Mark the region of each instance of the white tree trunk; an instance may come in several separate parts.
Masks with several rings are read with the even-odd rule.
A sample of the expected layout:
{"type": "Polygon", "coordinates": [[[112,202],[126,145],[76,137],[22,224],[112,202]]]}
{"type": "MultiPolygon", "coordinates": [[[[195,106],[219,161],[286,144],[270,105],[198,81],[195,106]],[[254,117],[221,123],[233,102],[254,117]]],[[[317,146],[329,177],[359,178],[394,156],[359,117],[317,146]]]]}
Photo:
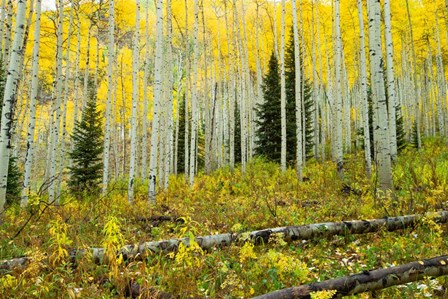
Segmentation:
{"type": "Polygon", "coordinates": [[[189,169],[189,181],[190,185],[193,185],[196,168],[196,150],[198,121],[198,114],[199,116],[198,108],[199,108],[197,96],[198,69],[198,58],[199,54],[198,43],[198,26],[199,28],[198,19],[199,9],[198,0],[194,0],[194,21],[193,52],[193,80],[191,90],[191,109],[192,113],[191,130],[190,148],[189,169]]]}
{"type": "Polygon", "coordinates": [[[6,0],[2,0],[1,4],[0,21],[0,55],[2,58],[2,60],[5,60],[3,56],[4,52],[3,54],[4,47],[3,49],[4,41],[4,28],[5,30],[7,4],[6,0]]]}
{"type": "Polygon", "coordinates": [[[280,64],[281,86],[281,170],[286,172],[286,154],[287,138],[286,133],[287,135],[286,126],[286,91],[285,68],[285,64],[284,60],[285,52],[285,14],[286,16],[285,0],[282,0],[281,26],[281,35],[280,58],[280,64]]]}
{"type": "Polygon", "coordinates": [[[134,190],[136,161],[137,137],[137,109],[139,92],[139,50],[140,28],[140,0],[136,0],[136,23],[134,35],[133,48],[133,59],[132,82],[132,107],[131,130],[131,136],[130,159],[130,165],[128,185],[128,202],[132,203],[134,199],[134,190]]]}
{"type": "Polygon", "coordinates": [[[297,175],[300,181],[302,180],[303,176],[302,167],[303,169],[302,136],[303,135],[302,128],[302,113],[301,104],[302,100],[301,95],[301,78],[302,76],[301,71],[300,48],[297,13],[296,0],[292,0],[293,25],[294,43],[294,48],[295,54],[294,58],[295,66],[295,104],[296,126],[296,169],[297,175]]]}
{"type": "Polygon", "coordinates": [[[374,116],[374,143],[376,163],[378,166],[378,176],[379,186],[382,191],[393,190],[391,163],[390,148],[390,137],[388,129],[388,118],[385,91],[384,88],[384,76],[382,67],[383,63],[383,59],[381,43],[380,5],[379,1],[375,0],[368,0],[369,29],[369,46],[370,58],[371,80],[373,104],[374,116]]]}
{"type": "Polygon", "coordinates": [[[342,68],[341,64],[342,52],[342,43],[340,21],[340,0],[335,0],[335,20],[336,42],[335,72],[336,70],[335,102],[333,106],[333,124],[335,132],[334,135],[334,159],[337,164],[337,170],[340,177],[343,177],[344,172],[343,157],[343,147],[342,142],[343,138],[342,131],[342,115],[343,117],[342,108],[342,85],[341,78],[342,68]]]}
{"type": "Polygon", "coordinates": [[[396,119],[396,96],[395,83],[393,51],[393,44],[391,24],[391,19],[390,0],[384,0],[384,12],[385,32],[386,54],[386,68],[387,89],[388,109],[388,113],[390,140],[390,146],[391,160],[394,161],[397,159],[397,142],[396,119]]]}
{"type": "Polygon", "coordinates": [[[114,18],[115,10],[114,0],[109,0],[109,8],[108,31],[108,57],[107,78],[107,82],[108,86],[107,95],[105,116],[106,120],[105,125],[104,144],[103,161],[103,167],[102,190],[102,196],[105,196],[108,188],[109,176],[109,162],[110,158],[111,136],[111,117],[112,119],[111,110],[111,106],[113,99],[114,95],[113,90],[113,74],[114,58],[115,40],[114,36],[115,28],[115,22],[114,18]]]}
{"type": "Polygon", "coordinates": [[[22,66],[20,62],[23,61],[20,56],[24,55],[23,40],[25,26],[26,2],[25,0],[18,0],[17,6],[16,25],[14,41],[8,67],[8,71],[4,93],[0,127],[0,213],[3,212],[6,199],[6,194],[8,171],[11,136],[13,123],[13,113],[16,100],[15,89],[16,91],[20,78],[20,70],[22,66]]]}
{"type": "Polygon", "coordinates": [[[62,0],[59,0],[58,5],[58,23],[56,36],[57,36],[56,70],[56,87],[54,92],[56,97],[53,103],[52,115],[51,116],[53,121],[51,127],[52,132],[51,137],[50,160],[50,167],[49,178],[51,181],[49,187],[49,201],[51,204],[54,200],[56,204],[59,204],[59,198],[55,198],[55,193],[56,183],[58,179],[57,174],[57,163],[58,151],[60,150],[59,141],[61,118],[61,108],[63,84],[62,67],[63,51],[62,47],[63,39],[63,27],[64,9],[62,0]]]}
{"type": "Polygon", "coordinates": [[[361,99],[362,111],[364,139],[364,151],[366,171],[367,175],[370,179],[372,168],[370,145],[369,113],[368,108],[367,80],[366,60],[365,47],[365,39],[364,28],[363,11],[362,0],[357,0],[358,14],[360,33],[360,70],[361,92],[361,99]]]}
{"type": "Polygon", "coordinates": [[[149,183],[149,201],[154,204],[156,203],[156,193],[157,171],[158,136],[159,134],[159,101],[161,101],[162,92],[163,52],[163,0],[157,0],[157,4],[156,8],[157,12],[156,31],[156,50],[154,76],[154,92],[153,113],[150,156],[149,183]]]}
{"type": "Polygon", "coordinates": [[[436,103],[437,111],[437,115],[438,127],[440,136],[448,137],[447,132],[445,127],[446,111],[446,97],[447,93],[446,80],[444,74],[444,67],[443,63],[441,45],[439,28],[437,12],[436,15],[436,32],[435,32],[437,43],[436,65],[437,69],[437,88],[438,90],[436,103]]]}
{"type": "Polygon", "coordinates": [[[36,118],[36,110],[38,91],[38,84],[39,62],[40,40],[41,9],[41,0],[37,0],[36,5],[36,18],[34,30],[34,39],[32,68],[30,101],[29,116],[29,121],[27,133],[27,145],[25,157],[25,166],[24,177],[21,201],[21,206],[25,208],[28,204],[28,198],[30,194],[31,188],[30,182],[34,151],[34,141],[36,118]]]}

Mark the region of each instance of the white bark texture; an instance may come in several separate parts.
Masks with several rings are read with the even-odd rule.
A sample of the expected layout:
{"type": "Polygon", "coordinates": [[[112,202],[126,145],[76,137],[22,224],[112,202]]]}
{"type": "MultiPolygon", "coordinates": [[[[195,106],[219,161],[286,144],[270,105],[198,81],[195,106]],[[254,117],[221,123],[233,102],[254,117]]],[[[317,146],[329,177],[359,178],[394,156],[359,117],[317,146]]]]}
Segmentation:
{"type": "Polygon", "coordinates": [[[161,101],[162,92],[163,52],[163,0],[157,0],[157,4],[156,8],[157,12],[156,31],[156,50],[154,76],[154,92],[153,113],[150,154],[149,185],[149,201],[154,204],[156,203],[156,192],[157,170],[158,135],[159,133],[159,101],[161,101]]]}
{"type": "Polygon", "coordinates": [[[25,157],[25,166],[24,177],[21,201],[21,206],[25,208],[28,204],[28,199],[30,192],[30,184],[34,150],[34,141],[36,118],[36,110],[38,91],[38,85],[39,81],[38,77],[39,69],[40,34],[41,16],[41,0],[36,0],[36,18],[34,32],[33,58],[32,62],[31,89],[30,97],[29,120],[27,135],[27,145],[25,157]]]}
{"type": "Polygon", "coordinates": [[[134,35],[133,48],[133,59],[132,82],[132,107],[131,130],[131,137],[130,158],[130,162],[128,186],[128,202],[132,203],[134,199],[134,188],[136,163],[137,137],[137,110],[139,90],[139,50],[140,28],[140,1],[138,0],[136,2],[136,23],[134,35]]]}
{"type": "Polygon", "coordinates": [[[378,173],[379,188],[383,191],[392,190],[393,188],[390,149],[390,137],[388,127],[388,119],[386,99],[384,87],[384,76],[382,67],[383,63],[381,40],[380,7],[380,2],[377,0],[368,0],[369,27],[369,42],[370,58],[371,80],[373,104],[374,122],[374,141],[375,155],[378,173]]]}
{"type": "Polygon", "coordinates": [[[301,70],[300,51],[300,47],[298,27],[297,9],[296,0],[292,0],[293,25],[294,43],[294,50],[295,58],[294,56],[295,70],[295,104],[296,126],[296,170],[299,180],[302,180],[303,176],[302,167],[303,169],[302,137],[303,133],[302,126],[302,113],[301,104],[302,100],[301,95],[301,70]]]}
{"type": "Polygon", "coordinates": [[[390,0],[385,0],[384,3],[385,40],[386,46],[386,68],[387,90],[388,107],[389,132],[390,152],[392,161],[395,161],[397,157],[397,142],[396,119],[396,91],[395,84],[394,65],[393,43],[392,34],[390,0]]]}
{"type": "Polygon", "coordinates": [[[372,170],[372,166],[370,146],[370,140],[369,117],[368,104],[367,81],[366,59],[365,48],[365,41],[363,11],[362,0],[357,0],[358,11],[358,15],[360,31],[360,64],[361,98],[362,112],[364,139],[364,153],[366,169],[366,174],[370,178],[372,170]]]}
{"type": "Polygon", "coordinates": [[[8,171],[9,159],[11,136],[13,124],[13,113],[16,100],[15,89],[16,91],[20,78],[20,70],[22,66],[20,62],[23,61],[21,57],[24,53],[22,48],[25,25],[26,4],[26,0],[18,0],[17,7],[16,26],[15,30],[14,41],[10,58],[8,65],[8,70],[4,94],[0,127],[0,213],[3,212],[6,199],[6,194],[8,171]]]}
{"type": "Polygon", "coordinates": [[[342,67],[341,63],[342,55],[342,42],[340,20],[340,0],[335,0],[335,20],[336,42],[336,48],[335,67],[336,75],[335,98],[335,102],[333,106],[333,124],[335,132],[333,136],[335,138],[331,141],[334,142],[334,159],[337,165],[337,170],[340,177],[342,177],[344,172],[343,161],[343,150],[342,119],[343,115],[342,108],[342,81],[341,83],[342,67]]]}
{"type": "Polygon", "coordinates": [[[107,78],[107,84],[108,84],[106,104],[105,119],[106,117],[105,126],[104,142],[103,163],[102,193],[102,196],[105,196],[108,187],[109,167],[110,152],[111,140],[111,104],[114,96],[113,89],[113,74],[114,58],[115,40],[114,36],[115,28],[115,22],[114,18],[115,10],[114,0],[109,0],[109,7],[108,30],[108,55],[107,78]]]}
{"type": "Polygon", "coordinates": [[[286,154],[287,138],[286,133],[287,135],[286,126],[286,89],[285,68],[285,64],[284,60],[285,52],[285,14],[286,16],[285,0],[282,0],[281,25],[281,35],[280,58],[280,64],[281,86],[281,170],[286,172],[286,154]]]}

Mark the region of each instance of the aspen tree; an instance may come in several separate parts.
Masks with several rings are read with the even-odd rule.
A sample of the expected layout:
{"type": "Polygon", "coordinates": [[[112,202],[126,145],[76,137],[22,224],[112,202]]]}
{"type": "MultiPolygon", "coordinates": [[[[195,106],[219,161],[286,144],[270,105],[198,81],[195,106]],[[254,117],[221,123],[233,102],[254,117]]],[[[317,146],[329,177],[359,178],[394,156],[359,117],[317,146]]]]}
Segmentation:
{"type": "Polygon", "coordinates": [[[128,199],[129,203],[132,203],[134,199],[134,189],[136,161],[137,135],[137,115],[138,93],[139,86],[138,82],[139,68],[139,51],[140,29],[140,0],[136,0],[136,23],[135,28],[133,45],[132,88],[132,107],[131,130],[131,137],[130,160],[129,176],[128,187],[128,199]]]}
{"type": "MultiPolygon", "coordinates": [[[[63,24],[64,12],[63,1],[59,0],[57,3],[58,13],[58,23],[56,35],[57,39],[56,68],[56,73],[55,99],[52,107],[52,123],[51,128],[52,132],[51,137],[50,158],[49,178],[51,182],[49,186],[49,202],[53,202],[55,198],[55,190],[57,179],[56,173],[57,171],[57,159],[59,147],[59,141],[61,118],[61,108],[63,84],[62,67],[63,51],[62,47],[63,39],[63,24]]],[[[56,198],[56,204],[59,204],[59,198],[56,198]]]]}
{"type": "Polygon", "coordinates": [[[33,161],[34,149],[34,141],[36,118],[36,110],[38,91],[38,84],[39,62],[40,40],[41,11],[41,0],[36,0],[36,18],[34,30],[34,37],[32,69],[31,82],[31,88],[29,110],[29,121],[27,133],[27,145],[25,157],[25,166],[24,177],[21,201],[21,206],[25,208],[28,204],[28,199],[30,192],[31,169],[33,161]]]}
{"type": "Polygon", "coordinates": [[[364,28],[363,11],[362,0],[357,0],[358,14],[360,33],[360,73],[361,95],[362,114],[363,122],[363,131],[364,149],[364,153],[366,172],[367,176],[370,177],[372,169],[371,163],[370,140],[369,117],[368,105],[367,82],[366,58],[365,49],[365,39],[364,28]]]}
{"type": "Polygon", "coordinates": [[[391,31],[391,19],[390,0],[384,0],[384,12],[385,32],[386,54],[386,69],[387,91],[387,96],[389,125],[390,141],[390,149],[391,157],[392,161],[395,161],[397,157],[397,141],[396,118],[396,92],[395,87],[394,64],[393,66],[394,61],[392,32],[391,31]]]}
{"type": "Polygon", "coordinates": [[[199,9],[198,0],[194,0],[194,22],[193,45],[193,80],[191,90],[191,109],[192,113],[191,130],[190,148],[189,183],[193,186],[196,167],[196,148],[197,138],[198,118],[199,114],[198,109],[199,108],[197,96],[198,69],[198,58],[199,54],[198,43],[198,33],[199,21],[198,23],[199,9]]]}
{"type": "Polygon", "coordinates": [[[436,103],[437,111],[437,115],[439,134],[446,137],[448,136],[447,132],[445,130],[445,118],[447,117],[444,110],[446,110],[446,103],[445,98],[446,100],[447,91],[446,82],[444,74],[444,67],[443,63],[441,45],[439,29],[438,18],[437,11],[436,13],[436,32],[435,32],[437,43],[436,65],[437,71],[437,87],[438,91],[436,103]]]}
{"type": "Polygon", "coordinates": [[[0,213],[3,212],[6,199],[6,193],[9,161],[10,155],[10,146],[13,121],[13,113],[16,100],[16,96],[15,91],[19,83],[20,78],[19,74],[22,67],[20,62],[23,61],[20,56],[24,55],[23,40],[25,26],[26,2],[25,0],[18,0],[17,8],[15,34],[8,66],[8,71],[4,93],[0,127],[0,213]]]}
{"type": "Polygon", "coordinates": [[[341,80],[342,68],[341,62],[342,54],[342,43],[340,21],[340,0],[335,0],[335,28],[336,48],[335,67],[336,75],[335,98],[335,102],[333,106],[333,124],[335,132],[334,135],[334,159],[337,164],[337,170],[340,177],[343,177],[344,172],[343,157],[343,147],[342,142],[343,138],[342,133],[342,84],[341,80]]]}
{"type": "Polygon", "coordinates": [[[13,2],[12,0],[8,0],[6,7],[6,18],[4,34],[3,52],[3,59],[6,64],[7,69],[9,67],[10,57],[10,49],[12,41],[12,29],[13,25],[12,21],[13,13],[13,2]]]}
{"type": "Polygon", "coordinates": [[[4,28],[5,30],[7,4],[6,0],[2,0],[1,4],[0,23],[0,55],[2,58],[2,60],[5,60],[5,57],[3,57],[4,52],[3,54],[4,47],[3,49],[4,41],[4,28]]]}
{"type": "Polygon", "coordinates": [[[379,186],[382,191],[392,190],[393,186],[392,181],[392,176],[390,150],[390,137],[388,129],[388,119],[386,97],[384,87],[384,76],[382,67],[383,63],[383,59],[381,43],[380,5],[379,0],[368,0],[369,30],[369,44],[370,60],[371,80],[374,116],[374,128],[375,156],[378,169],[378,174],[379,186]]]}
{"type": "Polygon", "coordinates": [[[285,0],[282,0],[281,25],[281,34],[280,57],[280,63],[281,85],[281,167],[282,171],[286,171],[286,146],[287,146],[286,142],[287,138],[286,133],[286,100],[285,65],[284,59],[285,53],[285,14],[286,16],[285,0]]]}
{"type": "Polygon", "coordinates": [[[234,167],[235,161],[235,150],[234,146],[235,138],[235,129],[234,110],[235,104],[234,97],[229,90],[230,90],[233,85],[234,81],[233,66],[230,62],[231,52],[231,43],[229,22],[228,18],[227,1],[224,1],[225,14],[226,34],[227,47],[226,70],[227,77],[226,83],[226,87],[228,98],[227,100],[229,109],[228,110],[228,115],[229,120],[228,124],[229,132],[228,140],[229,164],[231,169],[235,168],[234,167]]]}
{"type": "MultiPolygon", "coordinates": [[[[67,110],[67,105],[69,89],[70,75],[71,62],[70,58],[71,50],[71,40],[73,28],[73,17],[74,9],[73,5],[70,5],[69,26],[67,40],[66,62],[65,71],[64,89],[62,99],[62,103],[63,108],[62,113],[62,124],[61,141],[59,155],[59,173],[57,177],[56,194],[56,198],[60,198],[61,190],[61,186],[63,178],[63,173],[65,161],[65,141],[67,132],[66,128],[67,110]]],[[[70,3],[73,4],[73,1],[70,3]]]]}
{"type": "MultiPolygon", "coordinates": [[[[79,14],[77,12],[77,26],[78,30],[77,35],[77,39],[76,56],[75,60],[74,91],[74,97],[73,102],[74,100],[73,106],[74,104],[73,113],[73,127],[75,127],[75,125],[78,120],[79,101],[79,97],[80,71],[79,64],[80,66],[81,46],[81,21],[79,17],[79,14]]],[[[75,5],[78,11],[79,11],[79,5],[75,5]]],[[[72,151],[73,149],[73,143],[72,145],[72,151]]]]}
{"type": "Polygon", "coordinates": [[[157,13],[156,28],[156,46],[154,76],[154,91],[153,114],[151,140],[150,158],[149,181],[149,192],[148,196],[151,203],[155,204],[156,202],[157,162],[159,123],[159,101],[161,101],[162,91],[162,79],[163,47],[163,0],[157,0],[157,4],[156,9],[157,13]]]}
{"type": "Polygon", "coordinates": [[[417,144],[418,148],[421,148],[420,117],[420,112],[418,108],[420,100],[420,90],[418,86],[418,82],[417,61],[415,51],[414,42],[414,38],[411,14],[409,7],[409,0],[406,0],[406,6],[410,37],[410,43],[413,72],[412,72],[414,92],[413,98],[414,98],[413,102],[415,118],[416,135],[417,139],[417,144]]]}
{"type": "Polygon", "coordinates": [[[293,25],[294,43],[294,48],[295,76],[295,104],[296,126],[296,169],[297,175],[300,181],[302,180],[303,176],[302,172],[303,162],[302,155],[303,157],[302,148],[302,113],[301,104],[302,100],[301,95],[301,80],[302,76],[301,71],[300,48],[298,26],[296,0],[292,0],[293,25]]]}
{"type": "Polygon", "coordinates": [[[144,64],[143,87],[143,99],[142,132],[142,137],[141,144],[142,142],[141,163],[141,177],[145,180],[147,176],[147,157],[148,135],[148,112],[149,108],[148,99],[148,81],[150,61],[149,40],[149,5],[146,5],[145,22],[145,60],[144,64]]]}
{"type": "Polygon", "coordinates": [[[188,114],[189,116],[189,91],[191,87],[190,80],[190,69],[191,65],[190,60],[190,51],[189,34],[188,29],[189,25],[188,0],[185,0],[185,38],[186,60],[186,72],[185,76],[186,80],[185,101],[184,99],[185,115],[184,120],[185,124],[184,145],[184,173],[185,181],[188,182],[189,180],[189,137],[190,139],[189,126],[190,124],[188,114]]]}
{"type": "Polygon", "coordinates": [[[113,93],[113,70],[114,60],[115,38],[115,22],[114,18],[115,10],[115,5],[114,0],[109,0],[108,34],[108,47],[107,45],[108,53],[107,80],[107,95],[106,104],[105,119],[106,117],[105,126],[104,144],[103,161],[102,191],[102,196],[105,196],[107,191],[108,186],[109,168],[110,153],[111,141],[111,106],[114,94],[113,93]]]}
{"type": "Polygon", "coordinates": [[[166,39],[167,43],[166,60],[166,64],[165,66],[168,77],[167,84],[167,95],[168,99],[166,107],[166,134],[164,170],[163,169],[164,177],[163,185],[164,189],[168,188],[170,168],[170,164],[172,157],[171,145],[173,141],[173,100],[174,102],[173,93],[173,74],[172,70],[173,54],[172,31],[172,19],[171,0],[166,0],[167,22],[167,34],[166,39]]]}

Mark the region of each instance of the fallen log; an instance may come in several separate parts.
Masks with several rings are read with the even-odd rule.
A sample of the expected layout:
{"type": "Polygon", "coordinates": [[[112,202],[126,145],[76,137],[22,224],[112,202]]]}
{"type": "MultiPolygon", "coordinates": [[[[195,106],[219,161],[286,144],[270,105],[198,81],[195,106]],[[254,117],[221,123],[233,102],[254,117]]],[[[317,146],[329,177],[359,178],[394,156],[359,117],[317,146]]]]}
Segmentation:
{"type": "Polygon", "coordinates": [[[255,297],[252,299],[300,299],[311,298],[311,293],[326,290],[332,290],[336,291],[333,298],[356,294],[383,289],[393,286],[417,281],[429,277],[434,278],[448,274],[448,255],[441,256],[425,260],[413,262],[398,266],[387,268],[368,271],[353,275],[300,286],[283,289],[255,297]]]}
{"type": "MultiPolygon", "coordinates": [[[[284,241],[289,242],[300,240],[309,240],[318,237],[330,237],[335,235],[358,234],[362,234],[381,231],[382,230],[393,231],[412,227],[416,225],[422,217],[430,218],[437,223],[448,223],[448,210],[435,213],[430,213],[423,215],[409,215],[368,220],[358,220],[321,223],[297,226],[290,226],[271,228],[245,233],[229,233],[196,237],[195,240],[203,250],[210,250],[216,248],[220,248],[235,243],[253,242],[255,244],[261,244],[266,243],[272,238],[277,238],[280,236],[284,241]]],[[[189,246],[190,242],[190,238],[181,238],[179,239],[174,239],[146,242],[140,244],[126,245],[118,252],[123,255],[124,259],[133,259],[142,255],[161,252],[171,252],[176,251],[180,243],[189,246]]],[[[100,263],[104,255],[105,248],[91,248],[89,249],[95,262],[100,263]]],[[[7,261],[0,261],[0,269],[13,269],[7,265],[16,265],[27,260],[16,261],[14,259],[7,261]]],[[[70,251],[70,256],[73,262],[78,258],[85,254],[87,250],[81,250],[75,249],[70,251]]]]}

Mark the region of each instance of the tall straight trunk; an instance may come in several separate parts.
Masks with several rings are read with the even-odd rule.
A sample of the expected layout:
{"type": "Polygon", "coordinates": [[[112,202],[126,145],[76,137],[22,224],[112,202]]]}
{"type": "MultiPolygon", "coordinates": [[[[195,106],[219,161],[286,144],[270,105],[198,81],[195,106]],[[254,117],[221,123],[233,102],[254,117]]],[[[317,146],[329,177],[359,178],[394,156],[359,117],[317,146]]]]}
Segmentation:
{"type": "Polygon", "coordinates": [[[114,56],[115,40],[114,36],[115,30],[115,24],[114,15],[115,13],[114,0],[109,0],[109,8],[108,31],[108,56],[107,79],[108,86],[107,95],[105,117],[106,118],[105,127],[104,143],[103,162],[102,194],[102,196],[105,196],[107,191],[108,186],[109,170],[110,151],[111,141],[111,104],[114,96],[113,89],[113,74],[114,56]]]}
{"type": "Polygon", "coordinates": [[[71,64],[70,56],[71,58],[71,41],[73,29],[73,19],[74,11],[73,0],[70,7],[69,26],[67,40],[66,64],[65,68],[65,72],[64,89],[62,103],[63,103],[62,124],[61,139],[61,143],[59,155],[59,171],[56,188],[56,198],[60,198],[61,192],[61,188],[63,177],[63,173],[65,162],[65,141],[67,133],[66,127],[67,121],[67,105],[69,90],[69,83],[71,80],[70,72],[71,64]]]}
{"type": "Polygon", "coordinates": [[[3,57],[3,53],[4,47],[3,49],[4,41],[4,33],[6,20],[6,16],[7,4],[6,0],[2,0],[1,4],[0,23],[0,58],[1,56],[2,60],[5,60],[5,57],[3,57]]]}
{"type": "Polygon", "coordinates": [[[91,41],[92,27],[93,25],[91,20],[90,22],[87,35],[87,41],[86,56],[86,60],[84,73],[83,90],[83,94],[81,106],[81,111],[83,111],[87,102],[89,93],[88,90],[89,81],[90,73],[90,49],[91,41]]]}
{"type": "MultiPolygon", "coordinates": [[[[74,90],[74,97],[73,102],[74,100],[73,107],[74,105],[73,112],[73,126],[74,128],[77,121],[78,121],[79,99],[79,93],[80,75],[79,77],[80,71],[80,67],[81,43],[81,21],[78,15],[77,25],[78,29],[77,38],[77,46],[75,62],[75,69],[74,90]]],[[[72,148],[73,150],[73,146],[72,144],[72,148]]]]}
{"type": "Polygon", "coordinates": [[[358,14],[360,33],[360,70],[361,92],[362,117],[363,121],[364,154],[365,160],[366,174],[370,179],[372,168],[371,162],[370,141],[369,116],[368,105],[367,80],[366,60],[365,47],[365,39],[364,28],[363,11],[362,0],[357,0],[358,14]]]}
{"type": "Polygon", "coordinates": [[[196,150],[198,121],[198,108],[199,108],[197,96],[198,69],[198,58],[199,54],[198,43],[198,23],[199,7],[198,0],[194,0],[194,22],[193,45],[193,80],[191,90],[191,109],[192,113],[191,130],[190,148],[189,183],[193,186],[196,167],[196,150]]]}
{"type": "Polygon", "coordinates": [[[150,154],[149,185],[149,201],[154,204],[156,203],[156,193],[157,171],[158,136],[159,134],[159,101],[161,101],[162,92],[163,52],[163,0],[157,0],[157,4],[156,9],[157,13],[156,30],[156,45],[154,77],[154,92],[153,113],[150,154]]]}
{"type": "Polygon", "coordinates": [[[370,58],[371,80],[374,117],[374,129],[375,155],[378,172],[379,187],[383,191],[393,190],[390,149],[390,137],[388,129],[388,119],[386,97],[384,87],[384,76],[382,67],[383,63],[383,59],[381,42],[380,3],[378,0],[368,0],[369,30],[369,46],[370,58]]]}
{"type": "Polygon", "coordinates": [[[131,136],[130,159],[130,164],[128,186],[128,202],[132,203],[134,199],[134,187],[135,173],[136,163],[137,133],[137,110],[139,91],[139,50],[140,28],[140,0],[136,0],[136,23],[134,35],[133,48],[133,59],[132,82],[132,107],[131,130],[131,136]]]}
{"type": "Polygon", "coordinates": [[[149,38],[149,7],[147,4],[146,8],[145,19],[145,39],[146,43],[145,48],[145,60],[144,64],[143,87],[143,103],[142,128],[142,132],[141,149],[142,147],[141,156],[141,176],[145,181],[147,177],[147,157],[148,135],[148,112],[149,108],[148,101],[148,81],[150,61],[149,38]]]}
{"type": "Polygon", "coordinates": [[[28,200],[31,189],[30,182],[34,151],[34,141],[36,118],[36,110],[38,91],[38,84],[39,62],[40,40],[41,11],[41,0],[37,0],[36,5],[36,18],[34,32],[34,40],[32,64],[31,87],[29,110],[29,121],[27,133],[27,145],[25,157],[25,167],[23,184],[21,202],[21,207],[26,207],[28,204],[28,200]]]}
{"type": "Polygon", "coordinates": [[[386,73],[387,85],[388,113],[390,140],[390,148],[391,158],[394,162],[397,158],[397,142],[396,119],[396,96],[395,83],[393,51],[393,43],[391,25],[391,17],[390,0],[384,0],[384,12],[385,32],[386,54],[386,73]]]}
{"type": "Polygon", "coordinates": [[[55,198],[55,190],[57,179],[58,179],[56,174],[57,170],[57,164],[58,150],[60,150],[59,143],[61,112],[61,108],[63,84],[62,67],[63,51],[62,47],[63,39],[63,27],[64,9],[62,0],[59,0],[58,5],[58,23],[56,36],[57,36],[56,70],[56,78],[55,99],[53,103],[52,116],[52,128],[50,155],[50,169],[49,178],[51,181],[49,187],[49,203],[56,201],[56,204],[59,204],[59,198],[55,198]]]}
{"type": "Polygon", "coordinates": [[[302,167],[303,169],[302,136],[303,135],[302,128],[302,113],[301,104],[302,100],[301,95],[301,76],[302,78],[301,70],[300,47],[298,27],[297,9],[296,4],[296,0],[292,0],[293,25],[294,43],[294,47],[295,79],[295,104],[296,126],[296,169],[297,175],[300,181],[302,180],[303,176],[302,167]]]}
{"type": "Polygon", "coordinates": [[[23,61],[21,57],[24,53],[23,44],[23,39],[25,26],[26,2],[25,0],[18,0],[17,9],[15,34],[14,37],[14,42],[12,46],[12,50],[8,66],[8,70],[4,94],[0,127],[0,213],[3,212],[6,199],[6,194],[8,171],[10,149],[11,147],[11,137],[13,122],[13,113],[16,100],[16,96],[15,91],[19,83],[21,70],[22,66],[20,62],[23,61]]]}
{"type": "Polygon", "coordinates": [[[280,64],[281,86],[281,170],[286,172],[286,148],[287,144],[286,127],[286,95],[285,64],[284,60],[285,52],[285,14],[286,16],[285,0],[282,0],[281,25],[281,35],[280,58],[280,64]]]}
{"type": "Polygon", "coordinates": [[[413,104],[415,108],[415,123],[417,132],[417,144],[418,148],[421,148],[421,133],[420,126],[421,128],[420,117],[420,109],[418,109],[420,101],[420,91],[418,85],[417,59],[416,58],[414,43],[414,39],[412,21],[411,15],[409,7],[409,0],[406,0],[406,6],[408,22],[410,33],[410,40],[411,38],[410,45],[411,49],[412,59],[413,72],[412,72],[414,92],[414,102],[413,104]]]}
{"type": "Polygon", "coordinates": [[[335,132],[334,135],[334,159],[337,163],[337,167],[338,175],[342,178],[344,173],[343,156],[343,146],[342,142],[343,138],[342,131],[342,118],[343,114],[342,109],[342,84],[341,79],[342,67],[341,63],[342,53],[342,43],[340,21],[340,0],[335,0],[335,26],[336,50],[335,65],[336,77],[335,102],[333,106],[333,124],[335,132]]]}
{"type": "Polygon", "coordinates": [[[445,123],[447,117],[446,112],[446,101],[445,101],[447,93],[445,76],[444,75],[444,67],[443,63],[441,46],[440,35],[438,20],[437,11],[436,13],[436,32],[435,32],[437,43],[436,65],[437,71],[437,88],[438,90],[436,102],[437,112],[436,110],[437,115],[438,127],[440,136],[444,136],[447,137],[448,135],[446,130],[445,123]]]}
{"type": "Polygon", "coordinates": [[[13,12],[13,2],[12,0],[8,0],[8,2],[6,6],[6,18],[4,35],[3,52],[2,50],[4,63],[6,64],[6,68],[9,68],[11,44],[12,42],[12,30],[13,22],[12,24],[13,12]]]}
{"type": "Polygon", "coordinates": [[[172,160],[172,151],[171,151],[173,139],[173,100],[174,102],[173,93],[173,81],[174,81],[172,68],[173,64],[173,54],[172,31],[172,19],[171,0],[166,0],[166,10],[167,33],[166,40],[167,38],[166,63],[166,70],[168,78],[167,95],[168,104],[166,108],[166,134],[164,170],[164,176],[163,186],[165,190],[168,188],[170,169],[170,164],[172,160]]]}

